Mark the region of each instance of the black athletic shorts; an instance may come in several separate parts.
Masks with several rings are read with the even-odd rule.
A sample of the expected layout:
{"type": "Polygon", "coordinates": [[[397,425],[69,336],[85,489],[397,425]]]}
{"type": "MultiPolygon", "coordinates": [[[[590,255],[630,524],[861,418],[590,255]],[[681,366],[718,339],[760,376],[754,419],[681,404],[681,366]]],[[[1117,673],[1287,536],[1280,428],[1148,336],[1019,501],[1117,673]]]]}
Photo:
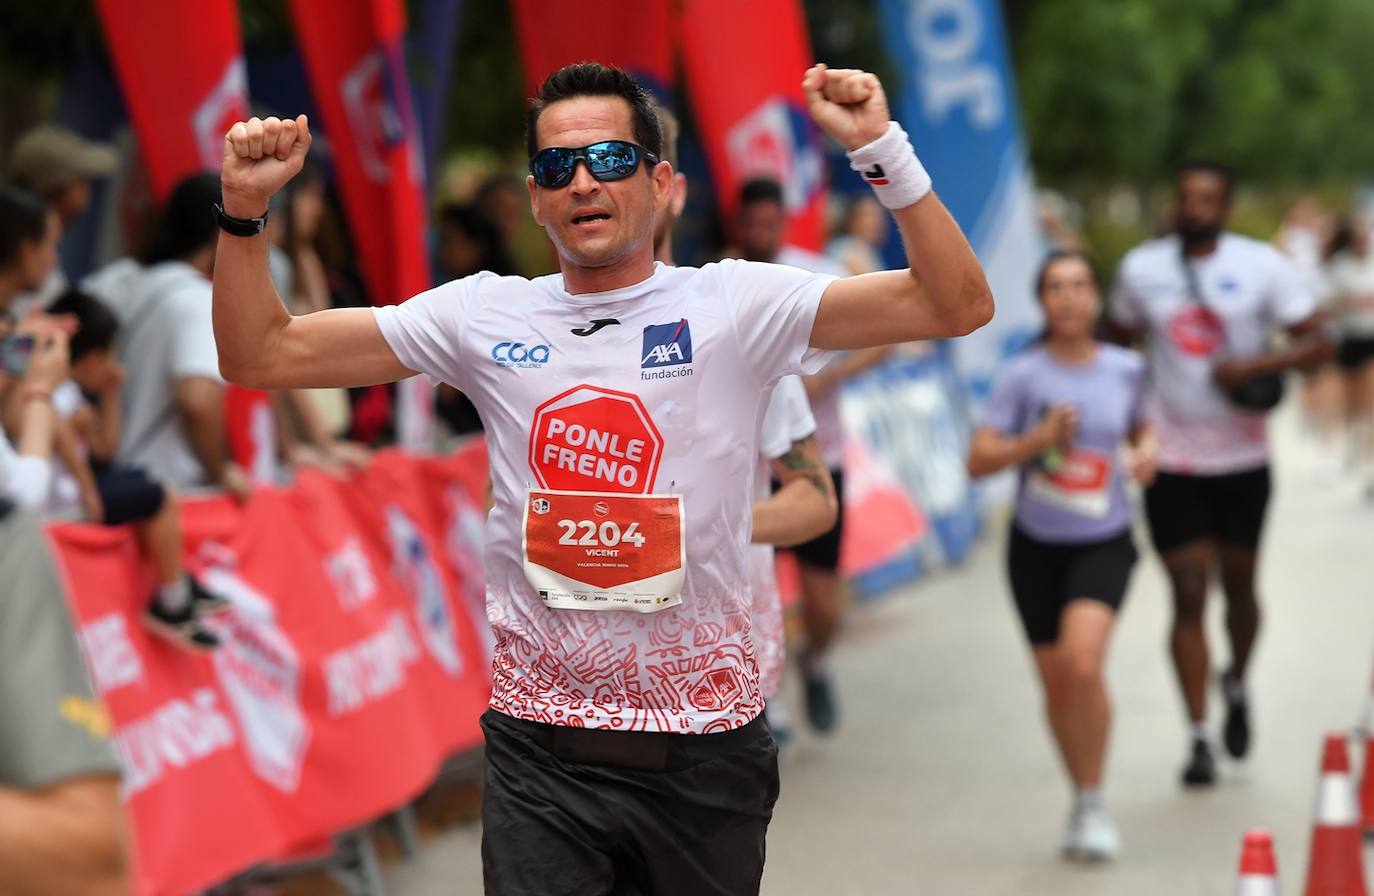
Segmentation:
{"type": "MultiPolygon", "coordinates": [[[[795,555],[799,563],[830,572],[835,572],[839,569],[841,540],[844,520],[843,473],[838,469],[829,470],[834,484],[838,508],[836,521],[832,529],[811,540],[789,548],[795,555]]],[[[775,491],[779,484],[775,480],[774,485],[775,491]]]]}
{"type": "Polygon", "coordinates": [[[1028,639],[1032,645],[1054,644],[1058,639],[1062,611],[1072,600],[1086,598],[1101,602],[1116,612],[1124,600],[1131,572],[1138,556],[1129,530],[1106,540],[1082,543],[1051,543],[1035,539],[1013,524],[1009,540],[1008,567],[1013,597],[1028,639]]]}
{"type": "Polygon", "coordinates": [[[1343,337],[1339,343],[1337,353],[1337,364],[1342,368],[1348,370],[1356,370],[1374,361],[1374,338],[1365,338],[1343,337]]]}
{"type": "Polygon", "coordinates": [[[1212,538],[1223,544],[1253,549],[1258,549],[1271,488],[1270,469],[1265,467],[1238,473],[1207,476],[1197,476],[1161,472],[1145,493],[1146,510],[1153,543],[1160,554],[1203,538],[1212,538]]]}
{"type": "Polygon", "coordinates": [[[763,717],[728,732],[702,735],[579,729],[528,722],[489,709],[480,719],[486,738],[482,847],[485,893],[493,896],[757,896],[765,858],[765,835],[779,791],[776,743],[763,717]]]}
{"type": "Polygon", "coordinates": [[[161,484],[151,479],[140,469],[108,465],[101,465],[93,468],[96,484],[104,509],[104,525],[113,526],[148,520],[157,514],[164,504],[166,492],[161,484]]]}

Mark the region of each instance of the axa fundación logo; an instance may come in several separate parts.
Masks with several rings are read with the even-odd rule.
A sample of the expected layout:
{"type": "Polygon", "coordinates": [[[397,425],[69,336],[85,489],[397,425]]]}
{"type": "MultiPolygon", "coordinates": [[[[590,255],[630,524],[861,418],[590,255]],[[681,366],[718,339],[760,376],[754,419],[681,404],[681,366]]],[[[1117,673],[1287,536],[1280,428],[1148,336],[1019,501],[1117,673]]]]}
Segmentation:
{"type": "Polygon", "coordinates": [[[683,318],[674,323],[646,326],[643,331],[641,359],[641,380],[649,380],[692,375],[693,346],[690,327],[687,319],[683,318]]]}

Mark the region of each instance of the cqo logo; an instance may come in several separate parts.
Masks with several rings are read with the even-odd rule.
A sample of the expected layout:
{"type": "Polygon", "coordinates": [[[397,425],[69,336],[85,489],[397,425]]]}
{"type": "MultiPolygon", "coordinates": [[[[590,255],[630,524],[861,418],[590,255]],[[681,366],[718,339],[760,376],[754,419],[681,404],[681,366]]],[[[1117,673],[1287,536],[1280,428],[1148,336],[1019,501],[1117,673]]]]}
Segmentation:
{"type": "Polygon", "coordinates": [[[501,342],[494,345],[490,353],[493,360],[503,367],[533,368],[542,366],[548,362],[550,355],[550,346],[543,344],[530,345],[522,342],[501,342]]]}
{"type": "Polygon", "coordinates": [[[583,385],[559,394],[536,408],[530,439],[529,463],[541,488],[568,491],[603,491],[645,494],[652,492],[662,454],[663,440],[641,400],[633,394],[583,385]]]}

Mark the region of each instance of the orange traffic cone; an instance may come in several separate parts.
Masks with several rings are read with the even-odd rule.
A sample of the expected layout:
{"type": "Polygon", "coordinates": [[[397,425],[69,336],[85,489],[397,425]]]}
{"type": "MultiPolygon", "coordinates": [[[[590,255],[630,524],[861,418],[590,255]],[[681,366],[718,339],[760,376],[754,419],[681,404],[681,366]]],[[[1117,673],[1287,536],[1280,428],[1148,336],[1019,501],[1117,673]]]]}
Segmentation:
{"type": "Polygon", "coordinates": [[[1366,837],[1374,837],[1374,701],[1371,701],[1370,716],[1366,719],[1362,735],[1365,739],[1365,750],[1359,796],[1362,829],[1366,837]]]}
{"type": "Polygon", "coordinates": [[[1326,738],[1317,793],[1316,814],[1310,852],[1305,896],[1368,896],[1364,881],[1360,819],[1350,775],[1350,765],[1345,734],[1331,734],[1326,738]]]}
{"type": "Polygon", "coordinates": [[[1247,831],[1244,838],[1235,896],[1279,896],[1279,887],[1270,831],[1261,829],[1247,831]]]}

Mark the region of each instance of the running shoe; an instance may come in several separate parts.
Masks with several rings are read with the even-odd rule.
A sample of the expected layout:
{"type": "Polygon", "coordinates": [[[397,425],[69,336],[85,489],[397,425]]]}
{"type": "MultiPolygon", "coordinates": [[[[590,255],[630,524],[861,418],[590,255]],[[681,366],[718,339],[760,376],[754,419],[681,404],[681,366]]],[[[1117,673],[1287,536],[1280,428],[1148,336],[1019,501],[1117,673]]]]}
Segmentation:
{"type": "Polygon", "coordinates": [[[1074,857],[1085,862],[1106,862],[1115,859],[1120,851],[1120,838],[1112,817],[1105,806],[1100,805],[1085,808],[1080,812],[1077,828],[1077,839],[1074,857]]]}
{"type": "Polygon", "coordinates": [[[1231,685],[1229,675],[1223,674],[1221,678],[1221,689],[1226,705],[1226,714],[1223,731],[1223,739],[1226,750],[1233,758],[1242,759],[1247,753],[1250,745],[1251,735],[1248,714],[1248,701],[1243,691],[1231,685]]]}
{"type": "Polygon", "coordinates": [[[1194,739],[1190,758],[1182,773],[1182,782],[1185,787],[1207,787],[1216,783],[1216,767],[1210,746],[1204,739],[1194,739]]]}
{"type": "Polygon", "coordinates": [[[188,576],[193,611],[197,617],[225,611],[231,607],[231,603],[228,598],[207,589],[193,576],[188,576]]]}
{"type": "Polygon", "coordinates": [[[200,652],[212,651],[220,646],[219,638],[202,626],[193,607],[188,606],[179,612],[167,611],[160,603],[153,601],[143,615],[145,625],[156,634],[183,648],[200,652]]]}
{"type": "Polygon", "coordinates": [[[1060,852],[1062,857],[1069,860],[1073,860],[1079,858],[1082,836],[1082,826],[1084,811],[1076,802],[1072,809],[1060,839],[1060,852]]]}
{"type": "Polygon", "coordinates": [[[828,674],[820,670],[803,668],[805,704],[808,722],[814,730],[820,733],[830,733],[837,724],[837,712],[831,682],[828,674]]]}

